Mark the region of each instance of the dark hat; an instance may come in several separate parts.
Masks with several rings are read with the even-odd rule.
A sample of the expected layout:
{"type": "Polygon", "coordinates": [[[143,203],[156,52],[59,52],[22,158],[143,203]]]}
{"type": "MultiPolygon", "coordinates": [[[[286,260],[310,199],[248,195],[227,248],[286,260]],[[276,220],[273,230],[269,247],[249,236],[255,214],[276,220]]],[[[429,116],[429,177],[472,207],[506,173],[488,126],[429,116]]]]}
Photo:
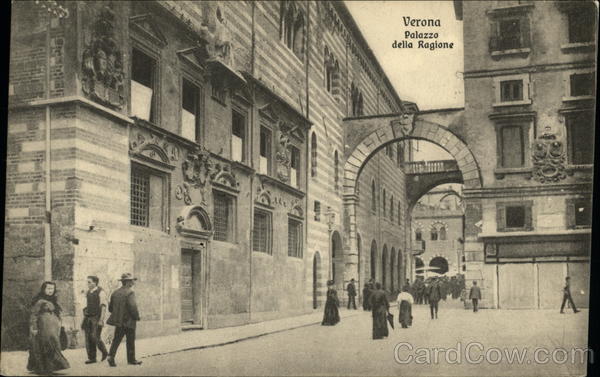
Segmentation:
{"type": "Polygon", "coordinates": [[[134,278],[132,274],[130,273],[124,273],[121,275],[121,279],[117,279],[120,281],[137,280],[137,278],[134,278]]]}

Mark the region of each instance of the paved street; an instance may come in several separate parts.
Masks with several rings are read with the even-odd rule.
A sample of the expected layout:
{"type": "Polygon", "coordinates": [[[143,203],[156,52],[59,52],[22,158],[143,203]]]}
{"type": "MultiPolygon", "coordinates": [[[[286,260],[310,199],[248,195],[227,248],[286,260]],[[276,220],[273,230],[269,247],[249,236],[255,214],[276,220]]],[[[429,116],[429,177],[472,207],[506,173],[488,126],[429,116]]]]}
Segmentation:
{"type": "MultiPolygon", "coordinates": [[[[124,365],[124,355],[120,355],[118,368],[109,368],[106,363],[90,366],[74,365],[64,373],[68,375],[312,375],[442,375],[447,376],[518,375],[538,376],[557,375],[585,375],[585,363],[580,363],[580,355],[576,353],[576,362],[571,364],[571,348],[583,348],[587,335],[587,309],[578,314],[560,314],[556,311],[512,310],[485,310],[475,313],[461,309],[458,300],[440,303],[439,320],[429,320],[428,307],[416,306],[413,312],[414,323],[411,329],[394,329],[386,340],[371,340],[371,322],[370,313],[361,312],[357,315],[344,318],[341,323],[333,327],[313,325],[254,338],[223,346],[167,354],[143,358],[144,365],[137,367],[124,365]],[[523,364],[517,365],[499,359],[499,351],[514,348],[519,352],[527,351],[523,364]],[[430,363],[426,363],[425,351],[416,349],[439,347],[457,349],[459,342],[462,355],[455,352],[440,353],[436,364],[433,352],[429,352],[430,363]],[[403,365],[396,361],[394,349],[398,344],[402,344],[397,356],[401,361],[413,356],[413,360],[403,365]],[[539,351],[538,360],[546,364],[535,363],[533,355],[537,347],[544,347],[549,352],[539,351]],[[490,361],[468,364],[485,356],[487,351],[490,361]],[[550,360],[554,351],[557,363],[550,360]],[[469,352],[464,351],[470,345],[469,352]]],[[[395,318],[398,311],[394,308],[395,318]]]]}

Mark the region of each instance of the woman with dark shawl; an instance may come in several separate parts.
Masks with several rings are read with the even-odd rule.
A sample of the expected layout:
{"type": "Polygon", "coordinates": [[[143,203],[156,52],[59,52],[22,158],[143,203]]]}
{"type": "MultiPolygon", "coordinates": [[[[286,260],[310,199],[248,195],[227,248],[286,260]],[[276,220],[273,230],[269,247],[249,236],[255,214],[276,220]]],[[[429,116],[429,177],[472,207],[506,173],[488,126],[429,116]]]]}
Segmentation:
{"type": "Polygon", "coordinates": [[[340,320],[338,308],[339,306],[339,302],[336,291],[333,287],[334,282],[331,280],[327,282],[328,287],[327,296],[324,312],[324,315],[322,325],[327,326],[332,326],[337,324],[340,320]]]}
{"type": "Polygon", "coordinates": [[[363,294],[362,298],[363,300],[362,304],[365,311],[370,311],[370,295],[372,290],[370,281],[369,283],[364,284],[363,290],[363,294]]]}
{"type": "Polygon", "coordinates": [[[397,299],[399,307],[399,321],[403,328],[409,328],[412,324],[412,305],[414,302],[412,295],[408,292],[409,288],[405,286],[400,294],[399,294],[397,299]]]}
{"type": "Polygon", "coordinates": [[[375,285],[375,290],[371,294],[370,300],[371,300],[372,315],[373,321],[373,328],[372,333],[373,339],[381,339],[388,336],[387,319],[387,315],[389,311],[389,304],[386,293],[381,287],[381,283],[377,282],[375,285]]]}
{"type": "Polygon", "coordinates": [[[27,369],[37,374],[50,374],[56,371],[66,369],[70,367],[68,362],[61,352],[60,336],[61,326],[61,320],[60,318],[61,308],[57,301],[55,283],[46,281],[42,285],[39,293],[33,298],[31,306],[30,327],[30,348],[27,369]]]}

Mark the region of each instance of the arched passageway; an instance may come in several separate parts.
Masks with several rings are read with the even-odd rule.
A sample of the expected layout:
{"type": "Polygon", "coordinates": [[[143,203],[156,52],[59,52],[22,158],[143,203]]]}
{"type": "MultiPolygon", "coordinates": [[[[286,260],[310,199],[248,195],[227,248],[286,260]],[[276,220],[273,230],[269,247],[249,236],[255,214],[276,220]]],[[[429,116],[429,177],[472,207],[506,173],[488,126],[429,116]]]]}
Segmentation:
{"type": "Polygon", "coordinates": [[[370,263],[370,277],[373,281],[377,279],[376,269],[377,263],[377,244],[375,240],[373,240],[371,244],[370,263]]]}
{"type": "Polygon", "coordinates": [[[390,280],[390,285],[389,283],[390,292],[394,292],[396,286],[395,281],[396,277],[394,272],[395,268],[396,258],[396,252],[394,247],[392,247],[390,253],[390,263],[389,267],[390,275],[389,274],[390,280]]]}
{"type": "Polygon", "coordinates": [[[430,261],[429,266],[432,272],[434,272],[440,274],[444,274],[449,271],[448,262],[445,258],[437,256],[439,257],[435,257],[430,261]]]}
{"type": "Polygon", "coordinates": [[[388,287],[387,281],[388,277],[386,272],[388,271],[388,252],[387,245],[384,244],[382,254],[382,258],[381,269],[382,273],[381,276],[381,280],[382,288],[387,289],[388,287]]]}
{"type": "Polygon", "coordinates": [[[343,271],[344,273],[343,253],[342,240],[339,232],[334,231],[331,237],[331,254],[332,258],[331,277],[337,290],[340,291],[340,289],[343,285],[344,280],[343,271]]]}
{"type": "Polygon", "coordinates": [[[419,257],[415,257],[415,268],[416,276],[424,276],[424,264],[423,260],[419,257]]]}

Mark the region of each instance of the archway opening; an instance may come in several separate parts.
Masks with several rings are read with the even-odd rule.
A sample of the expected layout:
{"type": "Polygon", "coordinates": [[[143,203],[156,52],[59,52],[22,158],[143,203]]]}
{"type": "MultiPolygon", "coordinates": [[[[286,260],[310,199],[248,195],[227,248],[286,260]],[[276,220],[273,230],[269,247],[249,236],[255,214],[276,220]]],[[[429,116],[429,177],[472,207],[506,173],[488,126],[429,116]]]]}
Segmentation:
{"type": "Polygon", "coordinates": [[[445,258],[441,257],[435,257],[430,261],[429,266],[431,270],[431,271],[440,274],[444,274],[449,271],[448,270],[448,262],[445,258]]]}
{"type": "Polygon", "coordinates": [[[313,309],[317,309],[319,305],[319,298],[318,291],[320,284],[321,280],[320,261],[320,255],[318,251],[314,253],[313,262],[313,309]]]}
{"type": "Polygon", "coordinates": [[[376,280],[376,271],[377,251],[377,244],[375,240],[373,240],[371,245],[370,262],[370,277],[372,280],[376,280]]]}
{"type": "Polygon", "coordinates": [[[389,269],[390,273],[389,277],[390,283],[390,290],[393,294],[394,293],[395,287],[395,279],[396,277],[394,273],[396,260],[396,252],[394,247],[392,247],[390,253],[390,262],[389,269]]]}
{"type": "Polygon", "coordinates": [[[419,257],[415,257],[415,272],[416,276],[424,277],[424,264],[423,260],[419,257]]]}
{"type": "Polygon", "coordinates": [[[381,278],[381,282],[383,289],[387,289],[388,288],[387,279],[388,261],[388,254],[387,245],[383,245],[382,260],[381,267],[382,271],[381,278]]]}
{"type": "Polygon", "coordinates": [[[332,266],[332,275],[331,279],[333,280],[338,291],[343,284],[344,275],[343,277],[343,263],[342,240],[340,234],[336,231],[332,232],[331,244],[332,266]]]}

